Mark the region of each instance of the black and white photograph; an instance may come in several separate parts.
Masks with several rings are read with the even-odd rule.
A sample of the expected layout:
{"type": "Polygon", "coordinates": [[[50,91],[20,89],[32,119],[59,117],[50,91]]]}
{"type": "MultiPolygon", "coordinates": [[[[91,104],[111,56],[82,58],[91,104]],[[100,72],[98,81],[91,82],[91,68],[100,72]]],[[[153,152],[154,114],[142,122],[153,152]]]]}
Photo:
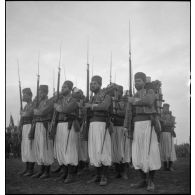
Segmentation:
{"type": "Polygon", "coordinates": [[[2,140],[4,134],[5,146],[5,194],[191,194],[191,1],[5,1],[5,130],[1,133],[2,140]]]}

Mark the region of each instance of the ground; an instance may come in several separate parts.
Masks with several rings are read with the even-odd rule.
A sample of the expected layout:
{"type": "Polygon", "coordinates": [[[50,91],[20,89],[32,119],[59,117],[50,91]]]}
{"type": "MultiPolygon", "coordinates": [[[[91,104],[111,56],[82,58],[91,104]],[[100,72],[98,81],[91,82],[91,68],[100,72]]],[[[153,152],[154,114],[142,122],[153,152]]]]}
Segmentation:
{"type": "MultiPolygon", "coordinates": [[[[22,163],[20,159],[6,159],[6,194],[23,194],[27,193],[32,194],[47,194],[45,193],[52,194],[89,194],[141,194],[152,193],[148,192],[144,189],[134,189],[130,188],[130,184],[139,181],[139,174],[135,170],[131,169],[129,173],[129,180],[115,179],[114,176],[114,170],[112,169],[109,170],[109,185],[102,187],[94,183],[90,184],[86,184],[86,180],[90,180],[95,170],[91,169],[80,176],[76,182],[71,184],[64,184],[61,182],[55,182],[54,180],[56,176],[55,173],[50,180],[33,179],[29,177],[22,177],[17,174],[19,172],[24,168],[24,164],[22,163]]],[[[190,193],[190,163],[189,159],[180,159],[175,162],[174,167],[176,169],[174,172],[162,171],[161,170],[157,172],[155,181],[156,187],[156,191],[152,194],[163,194],[168,193],[177,194],[190,193]]],[[[57,166],[53,164],[52,169],[57,166]]],[[[39,170],[36,166],[34,170],[39,170]]]]}

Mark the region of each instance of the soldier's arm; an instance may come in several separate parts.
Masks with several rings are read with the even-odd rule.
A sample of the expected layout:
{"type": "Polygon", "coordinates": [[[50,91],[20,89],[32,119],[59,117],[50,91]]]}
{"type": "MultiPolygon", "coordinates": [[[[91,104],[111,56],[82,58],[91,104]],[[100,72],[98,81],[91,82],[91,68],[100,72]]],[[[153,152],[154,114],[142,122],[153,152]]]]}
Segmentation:
{"type": "Polygon", "coordinates": [[[74,98],[71,99],[69,104],[65,105],[62,106],[62,112],[66,114],[73,112],[74,110],[78,108],[77,100],[74,98]]]}
{"type": "Polygon", "coordinates": [[[43,108],[39,109],[39,111],[40,111],[42,116],[46,115],[51,112],[53,111],[53,109],[54,101],[50,100],[48,100],[46,104],[43,108]]]}
{"type": "Polygon", "coordinates": [[[151,88],[144,97],[137,101],[135,101],[134,105],[141,106],[152,106],[156,98],[156,97],[154,92],[151,88]]]}
{"type": "Polygon", "coordinates": [[[101,103],[93,107],[93,110],[96,111],[108,111],[111,104],[111,97],[108,95],[106,95],[104,101],[101,103]]]}

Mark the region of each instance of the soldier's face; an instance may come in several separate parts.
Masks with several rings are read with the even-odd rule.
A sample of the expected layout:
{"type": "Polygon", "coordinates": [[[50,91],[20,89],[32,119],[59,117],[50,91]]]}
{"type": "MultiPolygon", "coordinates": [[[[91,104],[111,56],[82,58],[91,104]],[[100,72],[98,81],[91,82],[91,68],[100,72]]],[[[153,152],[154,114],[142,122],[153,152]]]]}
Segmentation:
{"type": "Polygon", "coordinates": [[[40,99],[44,99],[47,95],[47,93],[45,91],[39,90],[39,95],[40,99]]]}
{"type": "Polygon", "coordinates": [[[136,80],[135,78],[135,87],[138,91],[139,90],[143,88],[144,88],[145,83],[141,78],[137,78],[136,80]]]}
{"type": "Polygon", "coordinates": [[[93,92],[95,92],[99,90],[100,88],[101,87],[99,83],[95,81],[91,81],[90,86],[90,90],[93,92]]]}
{"type": "Polygon", "coordinates": [[[67,95],[70,91],[70,90],[67,84],[64,84],[62,87],[61,91],[63,95],[67,95]]]}
{"type": "Polygon", "coordinates": [[[28,95],[30,94],[23,93],[22,101],[27,102],[30,100],[31,100],[32,96],[28,95]]]}
{"type": "Polygon", "coordinates": [[[165,106],[163,108],[164,113],[165,112],[169,112],[169,107],[165,106]]]}

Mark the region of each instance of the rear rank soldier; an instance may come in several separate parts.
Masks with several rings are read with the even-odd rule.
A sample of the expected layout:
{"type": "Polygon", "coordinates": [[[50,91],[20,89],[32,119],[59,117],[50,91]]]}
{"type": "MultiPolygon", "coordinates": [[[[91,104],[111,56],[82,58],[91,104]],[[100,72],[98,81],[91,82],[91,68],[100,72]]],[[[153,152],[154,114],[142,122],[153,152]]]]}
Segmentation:
{"type": "Polygon", "coordinates": [[[124,121],[125,113],[125,102],[123,98],[122,100],[123,91],[123,87],[121,86],[117,86],[117,90],[115,90],[115,93],[113,101],[113,108],[112,121],[114,126],[113,128],[113,132],[111,136],[112,142],[112,162],[114,163],[117,174],[116,177],[119,178],[121,177],[126,180],[128,179],[127,173],[128,169],[128,165],[130,162],[130,139],[126,137],[125,137],[123,125],[124,121]]]}
{"type": "Polygon", "coordinates": [[[58,102],[54,104],[54,108],[59,114],[57,129],[54,146],[55,147],[56,155],[59,165],[62,167],[63,173],[59,178],[58,180],[64,180],[64,183],[68,184],[69,183],[74,182],[76,178],[75,179],[76,173],[75,175],[77,164],[78,166],[78,146],[79,132],[80,128],[78,120],[78,107],[77,100],[72,96],[71,91],[73,87],[73,83],[72,82],[67,80],[63,84],[61,93],[62,97],[58,102]]]}
{"type": "Polygon", "coordinates": [[[43,179],[50,177],[50,167],[54,161],[53,146],[52,140],[49,139],[48,126],[48,125],[51,120],[51,114],[52,114],[49,106],[48,105],[48,85],[40,85],[39,90],[39,104],[37,109],[34,109],[34,119],[36,123],[35,130],[34,138],[34,142],[35,158],[37,163],[40,167],[40,171],[32,176],[32,178],[37,178],[39,177],[43,179]]]}
{"type": "Polygon", "coordinates": [[[175,125],[175,120],[171,113],[171,111],[169,111],[169,104],[165,103],[163,105],[163,111],[161,117],[161,122],[162,130],[160,140],[160,145],[161,159],[163,163],[164,167],[164,171],[165,170],[173,171],[173,166],[172,168],[173,161],[177,160],[176,159],[176,155],[175,150],[173,137],[175,137],[176,136],[174,131],[175,125]]]}
{"type": "MultiPolygon", "coordinates": [[[[146,94],[146,89],[144,89],[146,82],[146,76],[143,72],[139,72],[134,75],[135,83],[135,87],[137,91],[134,97],[129,98],[129,102],[135,107],[135,116],[133,117],[134,127],[133,131],[132,152],[132,162],[135,169],[140,171],[141,176],[142,180],[136,184],[132,184],[131,187],[139,188],[143,187],[147,187],[147,190],[152,191],[155,189],[154,182],[154,178],[155,170],[160,169],[161,165],[159,148],[158,143],[157,136],[152,123],[152,116],[155,112],[154,104],[156,96],[153,90],[149,89],[146,94]],[[148,181],[146,176],[148,172],[148,181]]],[[[128,125],[124,124],[125,127],[128,127],[128,125]]]]}
{"type": "MultiPolygon", "coordinates": [[[[79,159],[78,172],[79,170],[78,174],[80,175],[85,171],[87,170],[88,166],[89,157],[88,156],[88,143],[87,139],[83,137],[81,130],[80,129],[79,136],[79,140],[78,138],[79,144],[79,150],[78,157],[79,159]]],[[[85,96],[83,95],[83,91],[80,89],[74,88],[73,93],[73,97],[77,99],[77,103],[79,108],[79,113],[78,118],[80,126],[81,127],[84,121],[84,108],[85,96]]]]}
{"type": "Polygon", "coordinates": [[[106,185],[107,183],[107,174],[108,166],[111,166],[111,137],[108,130],[109,126],[109,114],[111,103],[111,98],[110,96],[105,94],[101,88],[102,83],[102,79],[101,77],[96,75],[97,76],[93,76],[91,82],[90,87],[91,91],[95,94],[92,98],[92,99],[91,103],[86,103],[85,107],[90,109],[92,113],[92,116],[90,117],[90,121],[88,137],[88,151],[90,162],[91,165],[96,167],[97,174],[96,175],[92,180],[88,181],[88,183],[95,182],[101,182],[98,184],[102,185],[106,185]]]}
{"type": "Polygon", "coordinates": [[[21,110],[21,121],[20,125],[22,126],[18,127],[21,129],[22,138],[21,147],[21,156],[22,160],[26,165],[25,169],[24,171],[20,173],[20,175],[27,176],[31,176],[33,173],[35,161],[35,155],[33,145],[34,145],[34,141],[29,140],[28,136],[30,131],[32,122],[33,114],[33,110],[32,93],[30,88],[25,88],[22,90],[23,96],[22,100],[27,103],[24,108],[22,112],[21,110]]]}

